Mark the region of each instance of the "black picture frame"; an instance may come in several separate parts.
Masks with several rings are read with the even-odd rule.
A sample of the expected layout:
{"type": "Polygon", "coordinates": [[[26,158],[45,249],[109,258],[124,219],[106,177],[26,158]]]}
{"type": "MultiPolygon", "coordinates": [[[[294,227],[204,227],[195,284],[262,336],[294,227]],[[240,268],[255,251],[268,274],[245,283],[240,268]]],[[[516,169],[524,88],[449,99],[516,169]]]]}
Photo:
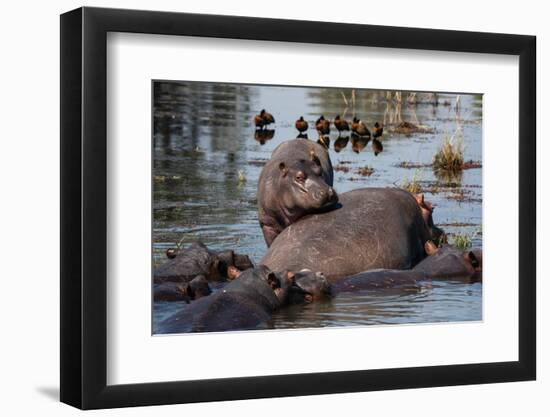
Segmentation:
{"type": "Polygon", "coordinates": [[[536,70],[536,38],[531,36],[286,20],[83,7],[61,15],[61,353],[61,401],[79,408],[86,409],[290,396],[532,380],[536,378],[536,70]],[[107,304],[107,122],[106,99],[107,95],[106,50],[108,32],[122,32],[294,42],[517,55],[519,60],[519,197],[519,361],[506,362],[267,376],[107,386],[107,304]]]}

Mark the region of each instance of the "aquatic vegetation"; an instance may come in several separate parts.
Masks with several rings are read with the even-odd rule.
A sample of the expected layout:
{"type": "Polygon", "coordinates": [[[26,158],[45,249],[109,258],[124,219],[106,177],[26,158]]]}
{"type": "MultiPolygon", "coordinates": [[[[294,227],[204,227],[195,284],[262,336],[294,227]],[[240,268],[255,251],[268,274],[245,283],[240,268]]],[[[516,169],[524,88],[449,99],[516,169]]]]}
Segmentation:
{"type": "Polygon", "coordinates": [[[471,235],[467,233],[458,232],[453,234],[452,235],[452,240],[451,238],[452,245],[458,248],[458,249],[465,250],[471,247],[472,245],[472,237],[471,235]]]}
{"type": "Polygon", "coordinates": [[[348,172],[350,171],[350,167],[343,165],[337,165],[334,167],[334,171],[347,173],[348,172]]]}
{"type": "Polygon", "coordinates": [[[441,146],[434,156],[433,161],[433,166],[434,170],[439,171],[443,170],[446,171],[462,171],[464,164],[464,147],[462,138],[454,136],[453,137],[445,136],[445,137],[441,146]]]}
{"type": "Polygon", "coordinates": [[[397,167],[411,169],[415,169],[427,167],[431,167],[432,165],[433,164],[419,163],[418,163],[410,161],[401,161],[400,163],[396,165],[397,167]]]}
{"type": "Polygon", "coordinates": [[[411,123],[412,122],[403,121],[396,126],[391,129],[393,133],[402,134],[408,135],[416,133],[433,133],[433,129],[427,126],[411,123]]]}
{"type": "Polygon", "coordinates": [[[416,170],[411,180],[405,179],[400,187],[407,191],[413,193],[417,193],[421,192],[422,189],[419,180],[420,173],[419,170],[416,170]]]}
{"type": "Polygon", "coordinates": [[[239,183],[243,183],[246,182],[246,177],[243,171],[241,170],[239,170],[238,173],[238,179],[239,183]]]}
{"type": "MultiPolygon", "coordinates": [[[[482,234],[481,226],[470,232],[457,232],[452,234],[451,244],[459,249],[464,250],[472,247],[472,242],[474,239],[482,234]]],[[[466,225],[468,224],[463,224],[466,225]]]]}
{"type": "Polygon", "coordinates": [[[372,167],[366,166],[357,170],[357,174],[364,176],[371,176],[374,171],[374,169],[372,167]]]}

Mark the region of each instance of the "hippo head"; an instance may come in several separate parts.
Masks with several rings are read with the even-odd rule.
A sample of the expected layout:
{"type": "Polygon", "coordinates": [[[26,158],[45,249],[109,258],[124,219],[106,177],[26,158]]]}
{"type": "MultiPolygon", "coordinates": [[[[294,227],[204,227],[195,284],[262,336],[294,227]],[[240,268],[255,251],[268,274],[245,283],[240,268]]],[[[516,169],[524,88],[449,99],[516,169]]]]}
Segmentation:
{"type": "Polygon", "coordinates": [[[259,279],[267,284],[275,296],[276,300],[276,304],[280,305],[286,303],[289,291],[289,288],[295,285],[294,274],[287,272],[280,273],[271,271],[269,268],[263,265],[260,265],[256,268],[247,270],[240,274],[237,280],[243,282],[246,280],[251,280],[259,279]]]}
{"type": "Polygon", "coordinates": [[[212,291],[211,290],[207,280],[204,275],[199,275],[189,282],[184,285],[184,291],[190,298],[194,300],[206,296],[210,295],[212,291]]]}
{"type": "Polygon", "coordinates": [[[449,245],[445,245],[438,248],[434,243],[427,241],[425,247],[428,256],[413,269],[426,273],[429,278],[457,278],[466,279],[472,282],[482,281],[482,249],[474,249],[463,251],[449,245]]]}
{"type": "Polygon", "coordinates": [[[285,212],[289,214],[289,218],[297,218],[302,216],[305,212],[309,212],[330,207],[338,202],[338,196],[334,189],[326,183],[322,175],[322,171],[320,161],[312,150],[309,160],[301,159],[291,163],[280,162],[279,166],[281,203],[285,212]]]}
{"type": "Polygon", "coordinates": [[[295,285],[290,288],[289,295],[289,303],[293,304],[308,303],[330,297],[331,293],[330,284],[322,272],[313,272],[307,268],[294,274],[295,285]]]}
{"type": "Polygon", "coordinates": [[[424,200],[424,194],[416,194],[415,198],[420,208],[422,216],[426,225],[428,229],[429,235],[429,239],[434,242],[437,246],[441,243],[446,242],[446,236],[443,230],[439,228],[434,224],[432,215],[434,210],[432,203],[424,200]]]}

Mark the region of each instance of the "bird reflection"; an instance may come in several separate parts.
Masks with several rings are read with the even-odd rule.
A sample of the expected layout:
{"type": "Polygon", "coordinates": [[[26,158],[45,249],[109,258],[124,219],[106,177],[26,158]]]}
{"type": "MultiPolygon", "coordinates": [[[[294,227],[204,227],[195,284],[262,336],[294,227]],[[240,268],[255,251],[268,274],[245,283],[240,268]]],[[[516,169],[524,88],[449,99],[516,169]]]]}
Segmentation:
{"type": "Polygon", "coordinates": [[[349,136],[340,136],[342,137],[338,137],[334,143],[334,150],[338,153],[347,146],[347,145],[349,141],[349,136]]]}
{"type": "Polygon", "coordinates": [[[308,134],[306,133],[300,133],[297,135],[297,139],[308,139],[308,134]]]}
{"type": "Polygon", "coordinates": [[[260,143],[262,145],[263,145],[269,140],[273,138],[275,133],[275,129],[256,129],[254,133],[254,139],[260,143]]]}
{"type": "Polygon", "coordinates": [[[319,144],[323,146],[327,149],[329,149],[330,145],[330,140],[329,136],[320,136],[317,142],[319,144]]]}
{"type": "Polygon", "coordinates": [[[352,141],[352,149],[355,153],[359,153],[365,148],[371,138],[367,137],[359,136],[355,134],[351,137],[352,141]]]}
{"type": "Polygon", "coordinates": [[[374,138],[373,139],[372,144],[372,148],[375,156],[376,156],[383,151],[383,146],[381,142],[378,139],[374,138]]]}

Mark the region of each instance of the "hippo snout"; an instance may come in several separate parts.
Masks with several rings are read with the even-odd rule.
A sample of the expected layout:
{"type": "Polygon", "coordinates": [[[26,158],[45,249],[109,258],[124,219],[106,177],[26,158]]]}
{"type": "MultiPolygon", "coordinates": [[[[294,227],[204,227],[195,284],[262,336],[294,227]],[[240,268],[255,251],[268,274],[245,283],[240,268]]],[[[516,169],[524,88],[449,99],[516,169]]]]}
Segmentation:
{"type": "Polygon", "coordinates": [[[334,203],[338,201],[338,196],[336,192],[333,188],[334,187],[329,187],[327,193],[329,202],[334,203]]]}
{"type": "Polygon", "coordinates": [[[332,187],[328,187],[328,188],[316,191],[313,195],[316,200],[320,201],[324,201],[328,203],[332,203],[337,202],[338,198],[336,192],[332,187]]]}

